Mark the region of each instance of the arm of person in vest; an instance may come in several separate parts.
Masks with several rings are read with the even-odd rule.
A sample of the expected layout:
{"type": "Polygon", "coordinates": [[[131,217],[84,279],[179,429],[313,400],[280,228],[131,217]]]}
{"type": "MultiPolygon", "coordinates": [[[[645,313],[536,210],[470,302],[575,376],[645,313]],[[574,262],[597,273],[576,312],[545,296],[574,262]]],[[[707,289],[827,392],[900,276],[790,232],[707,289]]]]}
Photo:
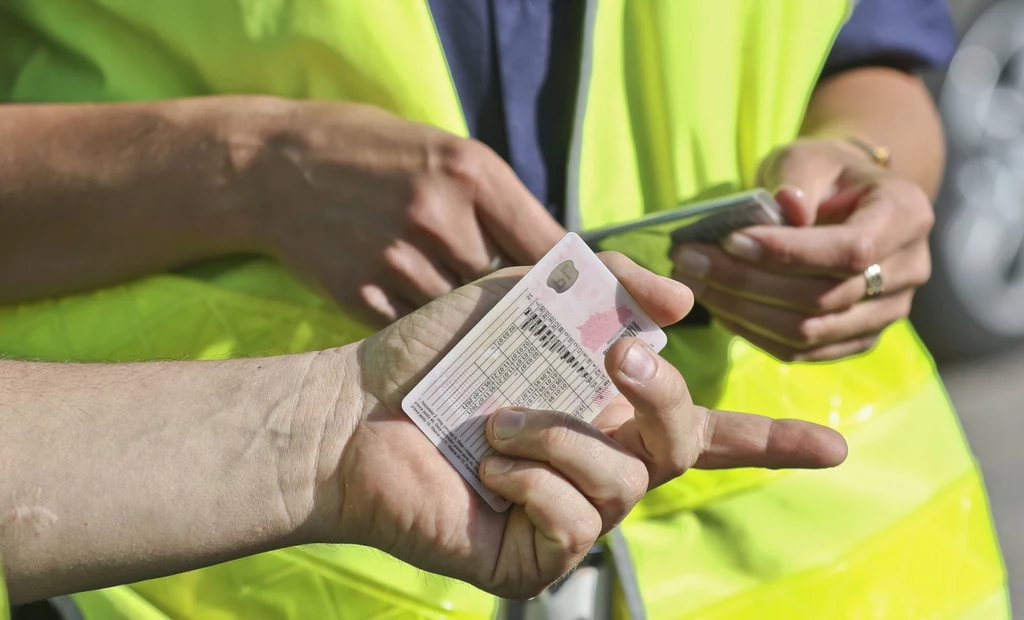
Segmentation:
{"type": "Polygon", "coordinates": [[[496,154],[481,144],[365,106],[343,103],[289,101],[259,97],[215,97],[150,103],[90,105],[2,105],[0,113],[0,303],[11,303],[90,289],[224,255],[260,253],[275,257],[343,306],[374,323],[388,322],[484,273],[497,255],[514,264],[532,264],[565,233],[496,154]]]}
{"type": "Polygon", "coordinates": [[[930,95],[913,70],[946,62],[956,47],[948,9],[940,0],[905,2],[862,0],[839,36],[825,72],[811,98],[799,140],[773,151],[760,166],[759,184],[780,190],[778,198],[795,228],[753,228],[729,236],[720,247],[692,246],[675,249],[676,276],[693,288],[698,300],[725,326],[780,359],[809,361],[842,358],[871,348],[887,325],[908,316],[914,291],[931,275],[928,238],[934,219],[930,198],[938,191],[945,157],[942,127],[930,95]],[[865,271],[878,265],[885,290],[866,300],[868,280],[865,271]]]}
{"type": "MultiPolygon", "coordinates": [[[[708,410],[693,405],[679,372],[639,340],[623,338],[610,349],[605,365],[621,393],[590,426],[571,415],[548,411],[500,410],[487,420],[487,438],[500,455],[484,459],[480,472],[486,486],[515,503],[510,512],[494,513],[400,408],[403,395],[527,272],[525,268],[506,269],[434,301],[367,340],[343,348],[295,356],[216,362],[175,362],[128,365],[50,364],[0,361],[0,548],[14,603],[169,574],[285,546],[317,542],[368,544],[432,572],[453,576],[505,597],[532,597],[576,565],[598,537],[619,523],[646,491],[695,467],[827,467],[845,459],[846,444],[837,432],[811,423],[708,410]]],[[[646,271],[619,254],[602,258],[653,319],[664,325],[679,320],[692,306],[693,297],[684,286],[646,271]]]]}

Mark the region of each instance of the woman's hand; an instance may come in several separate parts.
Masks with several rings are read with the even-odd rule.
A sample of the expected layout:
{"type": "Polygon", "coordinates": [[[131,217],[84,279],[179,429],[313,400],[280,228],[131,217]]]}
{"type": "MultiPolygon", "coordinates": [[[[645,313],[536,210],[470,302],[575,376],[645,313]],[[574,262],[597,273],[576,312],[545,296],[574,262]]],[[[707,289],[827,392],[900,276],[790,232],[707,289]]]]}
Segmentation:
{"type": "Polygon", "coordinates": [[[372,107],[337,102],[288,102],[273,100],[243,118],[257,118],[234,133],[252,137],[255,147],[243,139],[235,150],[235,166],[242,171],[243,184],[252,189],[248,202],[254,249],[273,255],[339,303],[374,324],[385,324],[494,269],[496,258],[507,264],[534,264],[565,232],[527,190],[504,161],[486,146],[372,107]]]}
{"type": "MultiPolygon", "coordinates": [[[[334,463],[337,470],[330,483],[337,488],[339,539],[373,545],[426,570],[456,577],[504,597],[527,597],[537,594],[576,565],[598,537],[620,522],[649,489],[684,473],[690,467],[828,467],[845,459],[846,444],[835,431],[808,423],[709,410],[693,405],[680,373],[639,340],[625,339],[614,344],[607,357],[606,369],[621,393],[591,425],[559,412],[503,409],[490,416],[486,427],[487,439],[501,455],[485,459],[479,472],[485,485],[514,503],[512,510],[497,514],[486,504],[400,408],[403,397],[456,342],[520,279],[526,268],[507,269],[448,294],[395,323],[360,345],[359,360],[365,412],[353,429],[327,430],[326,436],[351,434],[340,453],[321,452],[321,472],[334,463]]],[[[684,286],[646,271],[618,254],[607,254],[601,258],[653,319],[662,325],[676,322],[691,308],[692,296],[684,286]]]]}
{"type": "Polygon", "coordinates": [[[886,326],[909,315],[914,290],[928,279],[931,270],[928,238],[934,219],[931,203],[921,188],[869,160],[860,150],[840,140],[799,140],[772,153],[761,166],[759,184],[782,188],[776,196],[794,227],[754,227],[732,234],[720,246],[689,244],[674,249],[675,277],[691,287],[697,299],[726,327],[779,359],[790,361],[832,360],[871,349],[886,326]],[[877,264],[885,287],[879,296],[869,298],[865,271],[877,264]]]}

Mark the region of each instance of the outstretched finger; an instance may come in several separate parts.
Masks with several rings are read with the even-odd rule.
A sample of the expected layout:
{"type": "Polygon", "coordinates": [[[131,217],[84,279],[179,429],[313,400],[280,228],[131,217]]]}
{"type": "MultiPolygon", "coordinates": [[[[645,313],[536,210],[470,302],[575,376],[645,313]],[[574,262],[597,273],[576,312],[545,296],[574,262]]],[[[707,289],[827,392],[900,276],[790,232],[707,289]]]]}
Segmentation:
{"type": "Polygon", "coordinates": [[[695,467],[706,469],[757,467],[774,469],[791,468],[825,468],[839,465],[847,457],[847,445],[844,438],[837,431],[821,425],[795,419],[774,419],[757,415],[705,409],[697,415],[704,419],[700,451],[695,467]]]}
{"type": "Polygon", "coordinates": [[[846,454],[845,440],[834,430],[810,423],[792,420],[776,421],[766,417],[708,410],[693,404],[684,380],[677,370],[643,343],[634,339],[623,339],[612,347],[606,359],[607,370],[621,393],[635,408],[635,417],[625,422],[613,435],[614,439],[647,463],[652,488],[681,474],[691,467],[828,467],[842,462],[846,454]]]}

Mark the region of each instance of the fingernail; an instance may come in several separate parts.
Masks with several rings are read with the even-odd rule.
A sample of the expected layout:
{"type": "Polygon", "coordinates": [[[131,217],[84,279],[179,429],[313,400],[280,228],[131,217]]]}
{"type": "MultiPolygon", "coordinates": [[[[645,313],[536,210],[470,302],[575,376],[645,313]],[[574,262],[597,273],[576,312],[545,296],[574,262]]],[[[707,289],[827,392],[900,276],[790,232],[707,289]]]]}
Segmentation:
{"type": "Polygon", "coordinates": [[[638,381],[647,380],[654,376],[657,369],[657,363],[653,353],[647,345],[638,342],[634,342],[627,351],[619,369],[624,375],[638,381]]]}
{"type": "Polygon", "coordinates": [[[700,278],[704,278],[708,273],[710,269],[710,260],[708,256],[702,252],[689,248],[685,248],[678,252],[676,259],[676,266],[683,272],[693,277],[700,278]]]}
{"type": "Polygon", "coordinates": [[[747,235],[740,233],[731,233],[723,242],[723,249],[730,254],[749,261],[756,261],[761,257],[762,251],[762,247],[760,243],[747,235]]]}
{"type": "Polygon", "coordinates": [[[484,465],[484,471],[485,475],[500,475],[509,471],[514,465],[514,461],[508,458],[498,456],[488,457],[484,465]]]}
{"type": "Polygon", "coordinates": [[[496,437],[501,440],[512,438],[522,430],[526,422],[526,417],[524,413],[520,411],[512,409],[501,409],[495,415],[493,430],[496,437]]]}
{"type": "Polygon", "coordinates": [[[776,197],[784,193],[788,193],[798,200],[802,201],[804,199],[805,195],[804,191],[796,186],[788,185],[782,185],[778,187],[775,193],[776,197]]]}

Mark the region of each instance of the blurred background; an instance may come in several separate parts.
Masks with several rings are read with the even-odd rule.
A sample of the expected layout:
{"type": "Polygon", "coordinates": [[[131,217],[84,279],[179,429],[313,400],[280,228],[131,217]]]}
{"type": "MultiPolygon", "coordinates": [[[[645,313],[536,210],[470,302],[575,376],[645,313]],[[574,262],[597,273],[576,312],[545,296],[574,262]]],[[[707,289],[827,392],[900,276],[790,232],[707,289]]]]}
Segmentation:
{"type": "Polygon", "coordinates": [[[915,300],[913,321],[935,356],[966,433],[981,464],[991,495],[992,507],[1008,567],[1013,601],[1019,614],[1024,605],[1024,447],[1024,202],[1024,55],[1024,0],[950,0],[962,43],[947,72],[927,76],[947,128],[949,155],[945,184],[936,204],[937,222],[932,242],[934,269],[932,279],[915,300]]]}

